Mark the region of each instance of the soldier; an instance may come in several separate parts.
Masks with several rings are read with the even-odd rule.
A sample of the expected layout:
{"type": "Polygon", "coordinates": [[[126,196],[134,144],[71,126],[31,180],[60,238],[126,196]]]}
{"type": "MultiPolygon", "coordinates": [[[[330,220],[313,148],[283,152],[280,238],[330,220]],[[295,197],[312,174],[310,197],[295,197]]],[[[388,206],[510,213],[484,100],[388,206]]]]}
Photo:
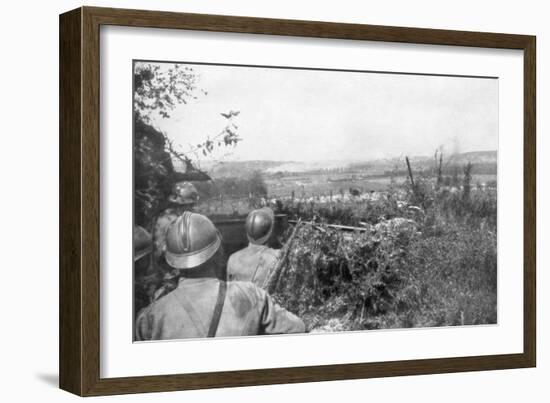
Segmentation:
{"type": "Polygon", "coordinates": [[[168,208],[162,213],[157,218],[154,229],[155,250],[154,255],[155,262],[162,261],[162,257],[165,251],[165,236],[169,225],[179,216],[185,211],[191,211],[199,199],[199,195],[194,185],[188,182],[178,182],[173,185],[172,191],[168,198],[168,208]]]}
{"type": "Polygon", "coordinates": [[[301,319],[277,305],[267,293],[251,283],[239,282],[227,282],[222,279],[224,268],[220,234],[211,221],[203,215],[189,212],[185,212],[170,225],[167,232],[165,260],[170,266],[179,270],[180,276],[177,288],[173,291],[152,303],[139,314],[136,323],[136,340],[158,340],[190,338],[240,336],[266,334],[305,333],[305,326],[301,319]]]}
{"type": "Polygon", "coordinates": [[[147,271],[149,262],[147,258],[152,250],[152,238],[148,231],[143,228],[143,227],[135,225],[133,233],[134,247],[134,265],[136,273],[143,273],[147,271]]]}
{"type": "Polygon", "coordinates": [[[269,275],[278,262],[280,255],[280,251],[269,247],[266,244],[271,236],[274,224],[274,212],[269,208],[263,208],[249,213],[245,222],[245,228],[249,242],[249,245],[245,248],[232,254],[228,260],[227,271],[229,280],[244,281],[248,281],[265,288],[269,275]]]}
{"type": "Polygon", "coordinates": [[[135,314],[150,303],[158,283],[160,282],[160,279],[153,275],[148,275],[150,264],[150,254],[152,251],[152,237],[143,227],[135,225],[133,233],[134,247],[134,273],[135,279],[134,288],[135,314]]]}

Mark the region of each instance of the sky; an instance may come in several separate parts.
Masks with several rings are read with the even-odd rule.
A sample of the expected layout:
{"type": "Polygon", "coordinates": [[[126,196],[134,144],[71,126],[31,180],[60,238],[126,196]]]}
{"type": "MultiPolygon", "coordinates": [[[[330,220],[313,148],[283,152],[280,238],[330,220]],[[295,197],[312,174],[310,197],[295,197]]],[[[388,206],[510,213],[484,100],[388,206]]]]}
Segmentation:
{"type": "MultiPolygon", "coordinates": [[[[153,123],[185,150],[189,144],[197,144],[218,133],[225,127],[227,121],[219,113],[232,110],[241,112],[233,120],[238,126],[238,133],[242,140],[237,146],[224,154],[225,160],[322,161],[365,161],[371,159],[392,158],[404,155],[433,155],[436,149],[443,149],[444,153],[496,150],[498,143],[498,78],[449,77],[359,72],[321,71],[256,67],[191,65],[200,76],[198,84],[207,94],[197,93],[197,98],[173,110],[169,119],[155,119],[153,123]]],[[[163,64],[166,69],[174,64],[163,64]]]]}

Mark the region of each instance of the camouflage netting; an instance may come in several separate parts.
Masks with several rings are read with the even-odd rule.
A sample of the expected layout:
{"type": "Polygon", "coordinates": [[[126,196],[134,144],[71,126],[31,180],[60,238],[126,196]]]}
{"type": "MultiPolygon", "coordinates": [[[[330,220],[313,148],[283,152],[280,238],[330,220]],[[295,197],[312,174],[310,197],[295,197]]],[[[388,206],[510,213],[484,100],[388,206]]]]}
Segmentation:
{"type": "Polygon", "coordinates": [[[496,323],[496,237],[488,236],[485,228],[474,229],[449,223],[444,233],[424,234],[424,223],[418,224],[410,219],[394,218],[369,227],[368,231],[360,233],[341,232],[321,223],[315,226],[304,224],[296,236],[279,284],[274,296],[280,304],[303,318],[308,328],[315,332],[473,324],[496,323]]]}
{"type": "Polygon", "coordinates": [[[401,260],[405,249],[414,237],[418,236],[415,226],[408,220],[409,226],[400,226],[392,220],[360,233],[342,232],[321,224],[315,226],[303,224],[294,240],[287,264],[284,270],[280,287],[276,290],[275,298],[292,311],[303,317],[310,329],[333,331],[373,328],[377,328],[376,317],[396,309],[399,302],[397,294],[403,285],[404,278],[400,272],[401,260]]]}

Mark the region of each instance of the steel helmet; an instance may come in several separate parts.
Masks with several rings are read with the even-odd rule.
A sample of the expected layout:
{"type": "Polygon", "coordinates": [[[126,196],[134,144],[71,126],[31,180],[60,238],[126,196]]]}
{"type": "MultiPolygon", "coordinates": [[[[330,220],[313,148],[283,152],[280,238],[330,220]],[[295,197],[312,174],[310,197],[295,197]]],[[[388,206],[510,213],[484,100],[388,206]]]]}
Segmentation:
{"type": "Polygon", "coordinates": [[[134,256],[134,262],[138,260],[152,252],[152,238],[148,231],[146,231],[143,227],[135,225],[133,232],[134,256]]]}
{"type": "Polygon", "coordinates": [[[251,211],[248,215],[245,222],[245,227],[248,239],[251,243],[261,245],[265,244],[272,234],[274,223],[274,214],[272,209],[266,207],[256,210],[251,211]]]}
{"type": "Polygon", "coordinates": [[[188,182],[178,182],[173,185],[171,193],[168,198],[170,202],[183,205],[188,205],[197,203],[199,199],[199,194],[197,190],[194,185],[188,182]]]}
{"type": "Polygon", "coordinates": [[[211,221],[203,215],[186,211],[175,220],[169,227],[166,234],[166,247],[165,258],[168,264],[173,267],[179,269],[188,269],[196,267],[204,263],[214,256],[221,244],[221,236],[219,232],[211,221]]]}

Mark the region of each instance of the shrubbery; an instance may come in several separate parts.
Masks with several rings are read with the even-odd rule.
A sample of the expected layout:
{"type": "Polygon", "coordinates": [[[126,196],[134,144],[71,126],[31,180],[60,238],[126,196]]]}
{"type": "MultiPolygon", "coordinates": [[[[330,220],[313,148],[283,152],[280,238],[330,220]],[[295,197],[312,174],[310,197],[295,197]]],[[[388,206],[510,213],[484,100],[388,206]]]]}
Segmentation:
{"type": "MultiPolygon", "coordinates": [[[[472,191],[466,198],[463,192],[453,192],[429,187],[427,182],[421,182],[424,187],[425,202],[422,209],[409,209],[406,204],[399,207],[391,195],[374,203],[308,206],[296,204],[283,206],[287,213],[315,220],[315,226],[304,224],[293,243],[281,285],[274,295],[282,305],[304,318],[309,328],[324,331],[333,331],[390,328],[442,326],[496,323],[497,250],[496,245],[496,193],[472,191]],[[347,233],[330,229],[329,223],[352,225],[370,223],[368,231],[347,233]]],[[[408,200],[414,200],[415,196],[409,186],[408,200]]]]}

